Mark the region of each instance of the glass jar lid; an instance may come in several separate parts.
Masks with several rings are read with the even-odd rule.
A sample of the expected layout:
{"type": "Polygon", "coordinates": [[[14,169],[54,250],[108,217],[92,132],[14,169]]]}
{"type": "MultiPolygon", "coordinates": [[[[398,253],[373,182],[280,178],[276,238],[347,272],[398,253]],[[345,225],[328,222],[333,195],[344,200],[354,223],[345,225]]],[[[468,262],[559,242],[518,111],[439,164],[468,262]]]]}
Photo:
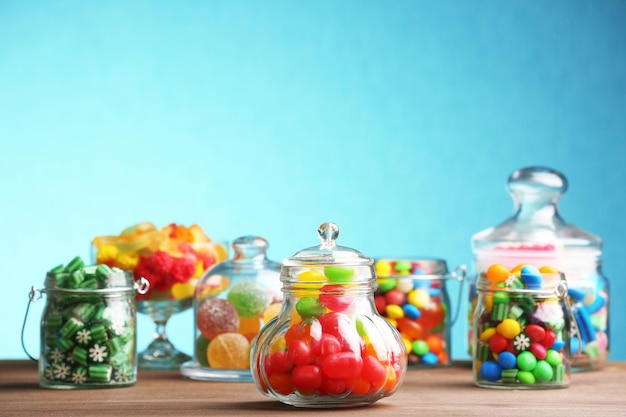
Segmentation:
{"type": "Polygon", "coordinates": [[[320,225],[318,229],[318,235],[321,242],[319,246],[315,246],[304,249],[296,253],[292,256],[284,260],[284,266],[309,266],[317,264],[322,265],[339,265],[364,266],[373,265],[373,259],[366,256],[354,249],[338,245],[336,242],[339,236],[339,228],[335,223],[329,222],[325,222],[320,225]]]}
{"type": "Polygon", "coordinates": [[[514,215],[498,225],[479,232],[472,237],[472,245],[476,254],[495,251],[531,251],[536,255],[540,253],[569,252],[597,256],[601,253],[602,239],[567,222],[560,216],[558,209],[559,200],[568,188],[568,182],[563,174],[553,169],[544,167],[528,167],[513,172],[508,178],[508,190],[514,200],[514,215]]]}

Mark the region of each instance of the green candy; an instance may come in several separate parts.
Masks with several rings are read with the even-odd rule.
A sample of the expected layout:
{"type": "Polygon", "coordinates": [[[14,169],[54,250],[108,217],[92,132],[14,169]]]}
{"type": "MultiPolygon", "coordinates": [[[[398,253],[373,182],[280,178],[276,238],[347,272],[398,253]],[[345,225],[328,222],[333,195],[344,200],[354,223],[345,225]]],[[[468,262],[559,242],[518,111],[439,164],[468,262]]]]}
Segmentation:
{"type": "Polygon", "coordinates": [[[417,340],[413,342],[412,343],[412,347],[413,353],[414,353],[419,356],[422,356],[430,351],[427,343],[423,340],[417,340]]]}
{"type": "Polygon", "coordinates": [[[528,371],[519,371],[517,374],[517,378],[520,383],[525,384],[531,385],[535,383],[536,379],[532,372],[528,371]]]}
{"type": "Polygon", "coordinates": [[[324,269],[324,275],[328,278],[330,282],[337,283],[342,283],[351,281],[354,275],[354,269],[350,267],[338,266],[325,266],[324,269]]]}
{"type": "Polygon", "coordinates": [[[296,310],[303,319],[315,317],[316,318],[324,314],[325,312],[325,308],[317,297],[304,297],[299,300],[296,304],[296,310]]]}
{"type": "Polygon", "coordinates": [[[495,291],[493,295],[493,303],[496,304],[508,304],[510,299],[509,295],[505,292],[501,291],[495,291]]]}
{"type": "Polygon", "coordinates": [[[553,349],[548,349],[546,353],[546,361],[551,365],[556,367],[556,366],[560,365],[563,361],[561,354],[557,351],[553,349]]]}
{"type": "Polygon", "coordinates": [[[547,382],[553,379],[554,371],[551,365],[545,360],[538,360],[535,367],[532,372],[536,380],[540,382],[547,382]]]}
{"type": "Polygon", "coordinates": [[[395,270],[398,272],[408,272],[412,269],[412,265],[410,261],[399,261],[395,263],[395,270]]]}
{"type": "Polygon", "coordinates": [[[249,280],[244,280],[235,284],[230,290],[227,296],[227,300],[235,307],[240,317],[249,318],[258,316],[271,304],[271,298],[265,290],[258,286],[256,282],[249,280]]]}
{"type": "Polygon", "coordinates": [[[517,358],[517,367],[522,371],[533,371],[537,363],[537,359],[532,353],[528,351],[524,351],[519,354],[517,358]]]}
{"type": "Polygon", "coordinates": [[[383,293],[385,293],[395,288],[397,284],[397,280],[393,278],[379,278],[378,280],[377,278],[377,283],[379,290],[383,293]]]}
{"type": "Polygon", "coordinates": [[[89,375],[90,379],[96,382],[109,382],[111,379],[112,371],[112,367],[107,364],[98,364],[89,366],[89,375]]]}
{"type": "Polygon", "coordinates": [[[66,271],[71,272],[70,273],[78,270],[84,267],[85,266],[83,261],[80,256],[77,256],[71,260],[67,265],[65,268],[66,271]]]}

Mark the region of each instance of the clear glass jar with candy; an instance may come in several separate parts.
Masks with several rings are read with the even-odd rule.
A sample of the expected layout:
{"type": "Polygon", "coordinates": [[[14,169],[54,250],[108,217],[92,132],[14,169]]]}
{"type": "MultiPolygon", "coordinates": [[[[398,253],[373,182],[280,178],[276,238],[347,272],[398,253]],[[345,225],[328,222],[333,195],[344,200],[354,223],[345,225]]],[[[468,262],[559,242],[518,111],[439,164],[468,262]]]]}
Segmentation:
{"type": "Polygon", "coordinates": [[[194,315],[194,354],[192,360],[182,363],[180,370],[183,375],[195,380],[251,382],[249,354],[251,342],[263,325],[276,315],[281,307],[282,295],[280,288],[280,264],[267,258],[268,243],[266,239],[256,236],[244,236],[236,239],[232,244],[233,258],[212,267],[202,276],[196,286],[193,305],[194,315]]]}
{"type": "Polygon", "coordinates": [[[570,336],[574,328],[567,290],[567,283],[564,275],[549,267],[537,268],[531,265],[522,265],[512,270],[501,264],[494,264],[480,274],[476,285],[478,297],[473,320],[473,353],[472,357],[474,382],[477,386],[489,388],[537,389],[560,388],[569,386],[571,369],[570,336]]]}
{"type": "Polygon", "coordinates": [[[105,388],[131,386],[137,381],[136,352],[136,313],[134,301],[136,292],[147,293],[149,283],[143,279],[135,282],[130,272],[102,265],[85,265],[81,257],[76,257],[66,265],[60,265],[47,272],[44,290],[31,290],[31,301],[35,301],[37,293],[46,293],[47,299],[41,321],[41,335],[39,365],[39,385],[46,388],[67,389],[105,388]]]}
{"type": "Polygon", "coordinates": [[[458,299],[454,309],[454,316],[447,289],[447,282],[451,280],[463,283],[466,275],[466,265],[460,265],[450,272],[445,260],[433,258],[407,258],[399,259],[383,258],[376,261],[375,268],[377,277],[374,301],[377,311],[391,323],[399,332],[408,351],[408,368],[427,368],[451,365],[451,330],[458,316],[462,292],[458,292],[458,299]]]}
{"type": "Polygon", "coordinates": [[[407,367],[406,349],[396,329],[375,310],[373,297],[375,280],[374,260],[352,249],[336,244],[340,229],[333,223],[323,223],[318,230],[320,245],[304,249],[284,260],[280,277],[283,287],[284,298],[280,314],[262,329],[252,347],[250,358],[252,374],[260,392],[283,403],[298,407],[324,408],[362,406],[371,404],[394,393],[403,381],[407,367]]]}
{"type": "MultiPolygon", "coordinates": [[[[484,230],[471,237],[476,271],[485,271],[491,264],[501,264],[511,269],[524,262],[539,266],[550,266],[564,273],[568,282],[569,296],[579,335],[571,338],[571,350],[574,354],[572,371],[599,369],[607,360],[609,353],[609,282],[601,270],[602,239],[567,222],[559,215],[558,202],[568,187],[567,179],[561,172],[545,167],[528,167],[513,172],[508,179],[508,190],[514,201],[514,214],[499,225],[484,230]]],[[[470,286],[470,320],[477,301],[475,280],[470,286]]],[[[469,340],[472,335],[470,324],[469,340]]]]}

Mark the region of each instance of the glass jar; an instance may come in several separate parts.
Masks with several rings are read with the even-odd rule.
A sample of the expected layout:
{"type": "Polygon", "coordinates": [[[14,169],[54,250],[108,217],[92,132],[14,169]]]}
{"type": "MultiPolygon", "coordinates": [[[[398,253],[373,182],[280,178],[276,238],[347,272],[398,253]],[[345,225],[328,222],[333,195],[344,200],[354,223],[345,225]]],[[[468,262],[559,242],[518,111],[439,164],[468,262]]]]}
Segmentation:
{"type": "Polygon", "coordinates": [[[195,380],[252,382],[252,377],[249,367],[249,357],[250,343],[258,333],[262,326],[277,314],[281,306],[282,296],[280,289],[280,263],[269,260],[265,254],[269,243],[261,237],[253,236],[243,236],[231,243],[234,254],[232,260],[219,263],[207,271],[200,279],[196,287],[193,304],[194,314],[194,354],[192,360],[183,363],[180,368],[183,375],[195,380]]]}
{"type": "Polygon", "coordinates": [[[402,383],[407,367],[406,349],[396,329],[375,310],[373,297],[375,278],[372,259],[355,250],[335,244],[340,231],[335,223],[323,223],[317,231],[322,244],[299,251],[284,261],[280,276],[283,286],[284,299],[279,315],[263,327],[252,347],[250,356],[252,375],[260,392],[283,403],[298,407],[311,407],[324,408],[368,405],[393,394],[402,383]]]}
{"type": "Polygon", "coordinates": [[[546,268],[538,269],[530,265],[521,266],[519,270],[510,271],[501,264],[495,264],[479,275],[477,286],[478,295],[473,324],[473,353],[472,357],[474,382],[477,386],[491,388],[537,389],[568,387],[570,381],[571,362],[570,349],[570,334],[573,329],[572,317],[567,294],[567,283],[564,275],[546,268]]]}
{"type": "MultiPolygon", "coordinates": [[[[497,226],[482,231],[472,236],[472,246],[475,262],[475,271],[484,271],[492,264],[501,264],[510,269],[524,262],[535,265],[552,267],[564,273],[567,278],[570,298],[580,332],[580,337],[572,337],[570,351],[582,353],[573,360],[572,370],[579,371],[599,368],[605,363],[609,354],[609,284],[601,269],[602,239],[566,222],[558,213],[558,202],[568,187],[567,179],[559,172],[545,167],[529,167],[512,172],[508,180],[508,189],[514,201],[514,215],[497,226]]],[[[476,304],[475,279],[470,288],[470,321],[476,304]]],[[[470,329],[469,340],[473,336],[470,329]]]]}
{"type": "MultiPolygon", "coordinates": [[[[61,265],[48,272],[45,281],[45,289],[39,292],[47,294],[47,301],[42,316],[39,367],[40,386],[47,388],[68,389],[121,387],[135,384],[137,376],[136,355],[136,313],[134,301],[135,291],[144,294],[150,286],[145,279],[135,283],[130,272],[102,265],[85,266],[81,258],[77,256],[65,266],[61,265]]],[[[35,292],[33,288],[31,299],[35,292]]]]}
{"type": "Polygon", "coordinates": [[[403,259],[380,259],[376,261],[375,268],[377,277],[374,301],[377,311],[391,323],[399,332],[408,350],[408,368],[428,368],[442,366],[451,364],[451,329],[458,316],[462,292],[460,291],[455,310],[454,318],[451,318],[451,306],[446,285],[449,280],[456,280],[462,283],[466,275],[466,265],[460,265],[450,273],[446,262],[441,259],[403,259]]]}

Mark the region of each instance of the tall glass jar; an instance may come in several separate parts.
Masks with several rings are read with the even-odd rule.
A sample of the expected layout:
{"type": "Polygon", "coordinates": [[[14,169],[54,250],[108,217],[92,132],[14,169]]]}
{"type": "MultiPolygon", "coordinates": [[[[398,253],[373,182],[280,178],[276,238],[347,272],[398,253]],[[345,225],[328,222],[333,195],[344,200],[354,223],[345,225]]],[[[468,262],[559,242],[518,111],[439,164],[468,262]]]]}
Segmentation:
{"type": "Polygon", "coordinates": [[[130,272],[102,265],[85,266],[81,258],[76,257],[65,266],[61,265],[48,272],[45,281],[45,289],[41,291],[48,296],[41,320],[41,346],[39,362],[39,375],[40,385],[47,388],[68,389],[121,387],[135,384],[137,376],[136,355],[136,313],[134,301],[135,292],[144,293],[148,290],[148,281],[142,280],[135,283],[130,272]]]}
{"type": "Polygon", "coordinates": [[[298,407],[314,407],[323,408],[368,405],[393,394],[403,381],[407,366],[406,349],[396,329],[377,313],[373,299],[375,275],[373,268],[374,261],[357,251],[335,244],[340,230],[334,223],[323,223],[317,231],[322,244],[298,252],[284,261],[280,276],[283,286],[284,299],[279,315],[263,327],[252,347],[250,356],[252,375],[259,391],[283,403],[298,407]]]}
{"type": "Polygon", "coordinates": [[[235,240],[231,245],[234,253],[232,260],[219,263],[205,272],[196,286],[193,305],[194,313],[194,352],[193,359],[182,364],[180,370],[183,375],[195,380],[251,382],[252,378],[249,367],[249,357],[250,343],[258,333],[262,326],[277,314],[281,306],[282,296],[279,277],[281,264],[267,258],[268,243],[264,238],[256,236],[243,236],[235,240]]]}
{"type": "Polygon", "coordinates": [[[476,286],[478,295],[473,323],[472,354],[474,382],[477,386],[491,388],[537,389],[568,387],[570,381],[571,361],[569,345],[573,322],[567,292],[567,282],[563,274],[547,268],[539,269],[530,265],[524,265],[510,272],[503,264],[494,264],[480,274],[476,286]]]}
{"type": "MultiPolygon", "coordinates": [[[[567,222],[559,215],[558,202],[568,187],[567,179],[558,171],[543,167],[529,167],[512,172],[508,180],[508,189],[514,201],[514,215],[500,224],[477,233],[472,238],[476,272],[485,271],[491,264],[502,264],[511,269],[523,262],[539,266],[549,266],[563,272],[567,278],[570,298],[580,335],[571,339],[571,352],[582,352],[573,359],[573,371],[579,371],[599,368],[604,364],[609,354],[609,284],[601,269],[602,239],[567,222]]],[[[470,291],[470,321],[476,304],[475,279],[470,291]]],[[[471,329],[468,338],[472,339],[471,329]]]]}

